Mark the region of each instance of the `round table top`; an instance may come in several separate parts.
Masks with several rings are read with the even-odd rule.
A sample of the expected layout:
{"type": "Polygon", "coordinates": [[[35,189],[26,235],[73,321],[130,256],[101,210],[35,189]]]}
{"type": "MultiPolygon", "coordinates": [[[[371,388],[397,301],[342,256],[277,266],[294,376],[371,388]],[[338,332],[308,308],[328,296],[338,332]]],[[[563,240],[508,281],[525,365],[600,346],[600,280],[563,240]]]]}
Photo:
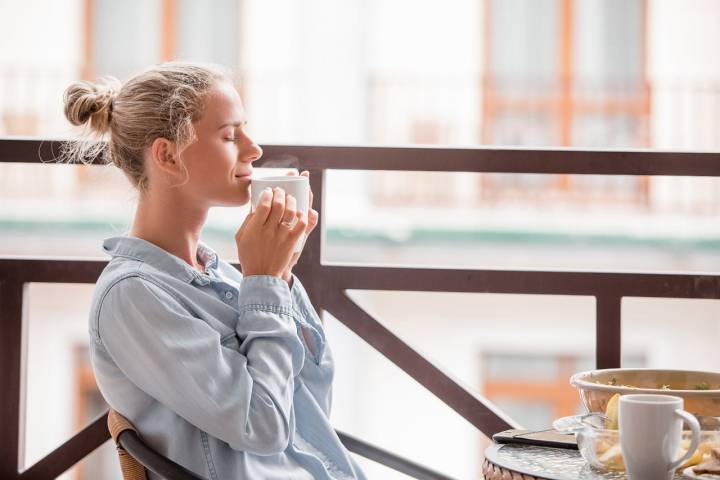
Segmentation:
{"type": "MultiPolygon", "coordinates": [[[[602,472],[591,467],[581,456],[579,451],[575,450],[555,448],[518,444],[500,444],[494,443],[485,452],[485,459],[495,465],[504,469],[531,477],[553,480],[626,480],[627,477],[624,472],[602,472]]],[[[674,478],[678,480],[683,480],[682,474],[677,473],[674,478]]]]}

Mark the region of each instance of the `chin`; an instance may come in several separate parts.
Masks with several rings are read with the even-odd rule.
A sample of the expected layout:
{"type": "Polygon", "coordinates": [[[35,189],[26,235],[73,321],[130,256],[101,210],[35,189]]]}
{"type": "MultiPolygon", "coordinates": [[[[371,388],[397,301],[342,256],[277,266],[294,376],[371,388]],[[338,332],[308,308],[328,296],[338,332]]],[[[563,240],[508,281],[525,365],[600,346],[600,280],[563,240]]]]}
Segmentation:
{"type": "Polygon", "coordinates": [[[222,198],[214,198],[209,202],[211,206],[216,207],[236,207],[245,205],[249,203],[250,199],[250,195],[244,195],[240,196],[237,195],[233,196],[229,196],[222,198]]]}
{"type": "Polygon", "coordinates": [[[241,200],[237,199],[222,201],[217,203],[216,206],[231,207],[237,207],[245,205],[249,203],[249,198],[246,198],[241,200]]]}
{"type": "Polygon", "coordinates": [[[249,194],[241,196],[234,201],[233,206],[241,206],[245,205],[249,203],[251,198],[249,194]]]}

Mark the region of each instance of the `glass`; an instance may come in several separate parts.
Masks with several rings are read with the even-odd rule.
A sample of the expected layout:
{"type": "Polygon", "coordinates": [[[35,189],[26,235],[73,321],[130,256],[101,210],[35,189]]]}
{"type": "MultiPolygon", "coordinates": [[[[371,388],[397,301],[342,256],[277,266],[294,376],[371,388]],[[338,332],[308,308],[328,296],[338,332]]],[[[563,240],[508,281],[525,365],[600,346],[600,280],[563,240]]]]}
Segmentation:
{"type": "Polygon", "coordinates": [[[176,11],[177,28],[175,32],[177,52],[175,56],[184,60],[217,63],[234,69],[239,64],[241,44],[240,40],[241,8],[242,3],[235,0],[181,0],[177,2],[176,11]]]}
{"type": "Polygon", "coordinates": [[[490,66],[494,81],[495,88],[504,93],[524,93],[529,86],[556,78],[560,67],[558,42],[560,38],[558,20],[559,0],[494,0],[489,3],[490,21],[490,66]]]}
{"type": "Polygon", "coordinates": [[[582,82],[594,81],[609,84],[620,82],[634,82],[639,84],[643,77],[643,45],[645,40],[639,33],[643,31],[645,21],[643,8],[644,0],[574,0],[572,4],[573,22],[573,43],[572,54],[573,76],[582,82]]]}
{"type": "Polygon", "coordinates": [[[510,377],[526,381],[531,380],[539,380],[543,381],[554,380],[558,377],[559,373],[560,365],[557,357],[551,356],[507,354],[492,354],[485,357],[485,375],[490,379],[494,379],[510,377]]]}
{"type": "Polygon", "coordinates": [[[498,397],[493,399],[494,403],[501,407],[502,411],[525,429],[532,430],[546,430],[555,418],[555,410],[554,405],[537,400],[533,401],[524,401],[509,397],[498,397]]]}
{"type": "Polygon", "coordinates": [[[622,114],[604,114],[600,112],[591,114],[580,114],[575,116],[572,127],[571,138],[572,144],[590,148],[618,148],[622,147],[629,148],[639,148],[644,146],[645,134],[647,127],[645,119],[636,115],[622,114]]]}
{"type": "Polygon", "coordinates": [[[509,109],[501,111],[493,118],[491,125],[493,143],[499,145],[541,146],[554,144],[559,129],[558,118],[550,111],[546,111],[530,109],[519,109],[515,111],[509,109]]]}
{"type": "Polygon", "coordinates": [[[92,12],[91,68],[93,77],[111,75],[123,80],[143,69],[158,62],[161,56],[161,36],[159,35],[161,22],[161,0],[131,0],[120,2],[112,0],[94,0],[92,12]]]}

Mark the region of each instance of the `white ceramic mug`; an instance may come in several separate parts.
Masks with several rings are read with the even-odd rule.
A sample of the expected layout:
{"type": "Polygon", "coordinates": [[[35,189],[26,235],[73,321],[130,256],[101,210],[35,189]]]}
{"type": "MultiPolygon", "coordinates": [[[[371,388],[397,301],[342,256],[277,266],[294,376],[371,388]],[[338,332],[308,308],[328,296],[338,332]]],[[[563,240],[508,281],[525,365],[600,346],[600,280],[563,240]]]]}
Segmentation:
{"type": "Polygon", "coordinates": [[[677,396],[646,394],[622,395],[619,400],[619,431],[622,454],[629,480],[669,480],[673,478],[675,470],[693,455],[699,443],[700,429],[697,419],[691,414],[683,410],[683,399],[677,396]],[[680,458],[676,460],[681,440],[683,420],[688,424],[692,432],[692,440],[687,452],[680,458]]]}
{"type": "MultiPolygon", "coordinates": [[[[303,215],[307,218],[308,211],[309,191],[309,178],[304,176],[297,175],[293,176],[274,176],[255,179],[251,179],[251,209],[254,211],[258,203],[263,190],[266,188],[280,187],[284,190],[286,194],[292,195],[297,200],[297,209],[303,212],[303,215]]],[[[302,249],[304,238],[304,233],[299,239],[293,251],[298,252],[302,249]]]]}

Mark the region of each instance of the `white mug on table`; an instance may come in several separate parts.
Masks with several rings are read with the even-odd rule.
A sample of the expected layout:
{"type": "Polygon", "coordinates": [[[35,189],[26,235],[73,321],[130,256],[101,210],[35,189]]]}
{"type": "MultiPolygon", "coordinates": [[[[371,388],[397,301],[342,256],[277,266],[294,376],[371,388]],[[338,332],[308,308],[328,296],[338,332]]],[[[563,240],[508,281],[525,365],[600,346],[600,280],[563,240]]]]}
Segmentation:
{"type": "MultiPolygon", "coordinates": [[[[309,189],[309,181],[308,177],[297,175],[292,176],[274,176],[255,179],[251,179],[251,207],[254,212],[263,190],[266,188],[280,187],[284,190],[286,194],[292,195],[297,200],[297,210],[302,211],[306,219],[308,213],[309,189]]],[[[299,252],[302,248],[305,233],[296,242],[294,251],[299,252]]]]}
{"type": "Polygon", "coordinates": [[[663,395],[634,394],[621,396],[619,402],[619,432],[622,453],[627,475],[630,480],[669,480],[673,478],[675,470],[693,455],[699,443],[700,429],[697,419],[691,414],[683,410],[683,399],[675,396],[663,395]],[[687,451],[681,458],[676,459],[681,441],[683,420],[688,424],[692,432],[692,441],[687,451]]]}

